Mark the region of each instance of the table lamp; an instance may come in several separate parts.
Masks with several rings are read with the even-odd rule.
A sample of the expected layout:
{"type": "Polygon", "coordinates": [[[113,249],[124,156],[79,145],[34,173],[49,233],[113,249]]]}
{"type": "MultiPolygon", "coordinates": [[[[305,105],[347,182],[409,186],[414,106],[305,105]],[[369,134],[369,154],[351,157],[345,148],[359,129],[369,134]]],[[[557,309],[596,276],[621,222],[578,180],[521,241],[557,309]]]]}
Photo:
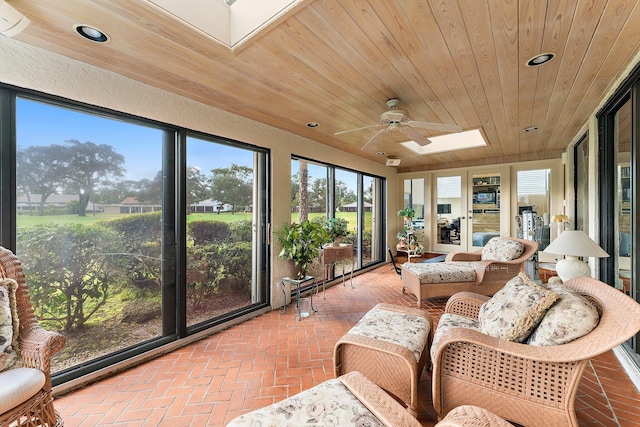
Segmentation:
{"type": "Polygon", "coordinates": [[[559,255],[564,255],[565,259],[558,261],[556,265],[556,271],[561,280],[566,281],[575,277],[591,275],[591,270],[588,264],[578,259],[578,257],[595,257],[599,258],[608,257],[610,256],[582,230],[569,230],[562,233],[545,248],[542,252],[559,255]]]}

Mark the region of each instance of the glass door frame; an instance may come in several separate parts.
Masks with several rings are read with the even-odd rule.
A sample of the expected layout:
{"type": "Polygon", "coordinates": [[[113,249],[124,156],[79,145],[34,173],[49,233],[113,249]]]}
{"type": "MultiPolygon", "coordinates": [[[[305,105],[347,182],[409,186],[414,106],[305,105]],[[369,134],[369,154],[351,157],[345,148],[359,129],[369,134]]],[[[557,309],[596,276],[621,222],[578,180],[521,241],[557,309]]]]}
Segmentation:
{"type": "Polygon", "coordinates": [[[456,170],[434,173],[432,179],[433,196],[430,203],[431,213],[431,238],[433,242],[432,249],[438,252],[466,252],[478,250],[483,246],[473,246],[473,177],[485,175],[500,175],[500,203],[499,234],[504,235],[509,232],[510,222],[509,214],[511,205],[510,201],[511,185],[510,169],[508,165],[495,165],[493,166],[461,171],[456,170]],[[460,227],[460,245],[438,243],[437,236],[438,231],[437,216],[437,203],[438,199],[437,182],[438,177],[452,177],[461,176],[461,209],[462,213],[460,227]]]}
{"type": "MultiPolygon", "coordinates": [[[[630,238],[631,242],[630,273],[631,288],[630,295],[634,300],[638,301],[640,297],[638,286],[634,286],[640,271],[640,259],[637,255],[637,245],[640,240],[640,227],[636,226],[640,209],[640,203],[638,199],[638,189],[640,185],[638,170],[639,149],[640,111],[640,65],[632,72],[630,77],[616,92],[603,109],[596,114],[598,130],[598,159],[597,163],[599,180],[598,184],[599,238],[600,245],[608,254],[616,254],[618,232],[615,220],[617,196],[617,178],[618,156],[615,141],[617,129],[616,124],[616,114],[626,102],[631,102],[632,117],[630,168],[631,192],[631,222],[630,238]]],[[[599,259],[599,279],[612,285],[616,283],[617,269],[617,257],[612,256],[599,259]]],[[[640,367],[640,333],[623,346],[631,355],[635,364],[640,367]]]]}

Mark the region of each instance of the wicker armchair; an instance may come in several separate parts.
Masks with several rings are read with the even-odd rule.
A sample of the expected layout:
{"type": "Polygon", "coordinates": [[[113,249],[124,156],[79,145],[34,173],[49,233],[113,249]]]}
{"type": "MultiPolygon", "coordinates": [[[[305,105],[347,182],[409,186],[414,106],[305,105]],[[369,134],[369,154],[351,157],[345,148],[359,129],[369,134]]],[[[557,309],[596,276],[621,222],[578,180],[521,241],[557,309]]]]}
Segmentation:
{"type": "MultiPolygon", "coordinates": [[[[455,407],[463,405],[475,405],[486,409],[506,419],[528,427],[565,426],[578,426],[574,405],[578,385],[589,359],[607,351],[631,338],[640,330],[640,304],[613,287],[589,277],[579,277],[566,282],[565,286],[587,297],[598,308],[601,315],[598,325],[590,333],[566,344],[542,347],[506,341],[491,337],[476,330],[461,328],[452,328],[443,334],[434,355],[432,388],[434,408],[440,418],[455,407]]],[[[455,294],[448,302],[444,312],[477,318],[480,305],[489,298],[484,296],[468,293],[455,294]]]]}
{"type": "MultiPolygon", "coordinates": [[[[12,278],[19,284],[16,292],[17,310],[19,321],[19,348],[24,367],[0,372],[0,383],[3,383],[2,376],[10,376],[11,380],[7,379],[21,392],[11,396],[12,407],[0,414],[0,426],[63,426],[63,421],[53,407],[52,390],[50,371],[50,362],[52,355],[61,350],[65,343],[65,338],[58,333],[47,331],[39,326],[35,317],[28,292],[25,277],[20,261],[11,251],[0,246],[0,278],[12,278]],[[44,374],[44,386],[30,395],[17,396],[25,393],[18,382],[25,377],[42,376],[37,370],[44,374]]],[[[2,403],[6,408],[9,402],[2,403]]]]}
{"type": "Polygon", "coordinates": [[[506,282],[518,274],[524,262],[534,255],[538,248],[538,244],[534,241],[515,238],[508,239],[520,242],[524,245],[524,250],[520,256],[512,260],[506,261],[496,261],[482,260],[482,250],[471,252],[452,252],[448,254],[444,263],[425,264],[417,263],[405,263],[402,267],[402,292],[408,291],[416,296],[418,309],[422,305],[422,300],[437,297],[451,296],[459,292],[473,292],[485,295],[492,295],[503,287],[506,282]],[[472,262],[475,270],[475,280],[431,283],[420,279],[420,269],[427,269],[434,270],[451,267],[451,263],[460,262],[465,262],[465,268],[472,262]]]}

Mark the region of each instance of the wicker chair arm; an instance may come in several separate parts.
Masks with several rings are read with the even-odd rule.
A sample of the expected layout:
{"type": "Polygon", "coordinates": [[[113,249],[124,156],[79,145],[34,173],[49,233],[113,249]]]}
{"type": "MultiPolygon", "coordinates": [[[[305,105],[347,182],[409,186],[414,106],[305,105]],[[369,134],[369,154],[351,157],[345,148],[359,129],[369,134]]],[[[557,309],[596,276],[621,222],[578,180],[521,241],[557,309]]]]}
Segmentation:
{"type": "Polygon", "coordinates": [[[58,333],[46,330],[34,323],[30,328],[21,331],[19,342],[21,356],[25,366],[39,369],[48,374],[50,370],[50,361],[52,356],[63,348],[66,341],[65,337],[58,333]]]}
{"type": "Polygon", "coordinates": [[[418,427],[421,425],[416,418],[412,417],[407,410],[389,395],[357,371],[353,371],[344,375],[339,378],[356,397],[386,426],[411,427],[418,427]]]}
{"type": "Polygon", "coordinates": [[[491,298],[487,296],[470,292],[458,292],[447,300],[445,308],[445,313],[455,314],[473,318],[477,318],[480,307],[485,302],[491,298]]]}
{"type": "Polygon", "coordinates": [[[447,255],[445,262],[460,261],[481,261],[481,251],[476,251],[474,252],[452,252],[447,255]]]}

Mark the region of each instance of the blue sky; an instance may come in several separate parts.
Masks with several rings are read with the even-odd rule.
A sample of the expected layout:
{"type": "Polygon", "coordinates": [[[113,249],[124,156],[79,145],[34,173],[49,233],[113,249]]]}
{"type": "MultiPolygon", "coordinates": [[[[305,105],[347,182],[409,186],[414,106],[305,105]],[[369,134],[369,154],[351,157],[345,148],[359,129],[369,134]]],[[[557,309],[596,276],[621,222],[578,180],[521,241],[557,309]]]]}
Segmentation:
{"type": "MultiPolygon", "coordinates": [[[[126,179],[139,180],[144,178],[153,179],[162,166],[161,150],[162,132],[156,129],[92,115],[29,100],[17,98],[17,139],[19,149],[32,145],[49,145],[53,144],[64,145],[66,140],[75,139],[83,143],[89,141],[99,145],[104,144],[112,146],[116,152],[125,157],[126,179]]],[[[187,154],[189,166],[197,166],[209,176],[208,170],[220,167],[226,167],[233,163],[241,165],[252,166],[252,152],[198,140],[189,140],[187,154]]]]}

